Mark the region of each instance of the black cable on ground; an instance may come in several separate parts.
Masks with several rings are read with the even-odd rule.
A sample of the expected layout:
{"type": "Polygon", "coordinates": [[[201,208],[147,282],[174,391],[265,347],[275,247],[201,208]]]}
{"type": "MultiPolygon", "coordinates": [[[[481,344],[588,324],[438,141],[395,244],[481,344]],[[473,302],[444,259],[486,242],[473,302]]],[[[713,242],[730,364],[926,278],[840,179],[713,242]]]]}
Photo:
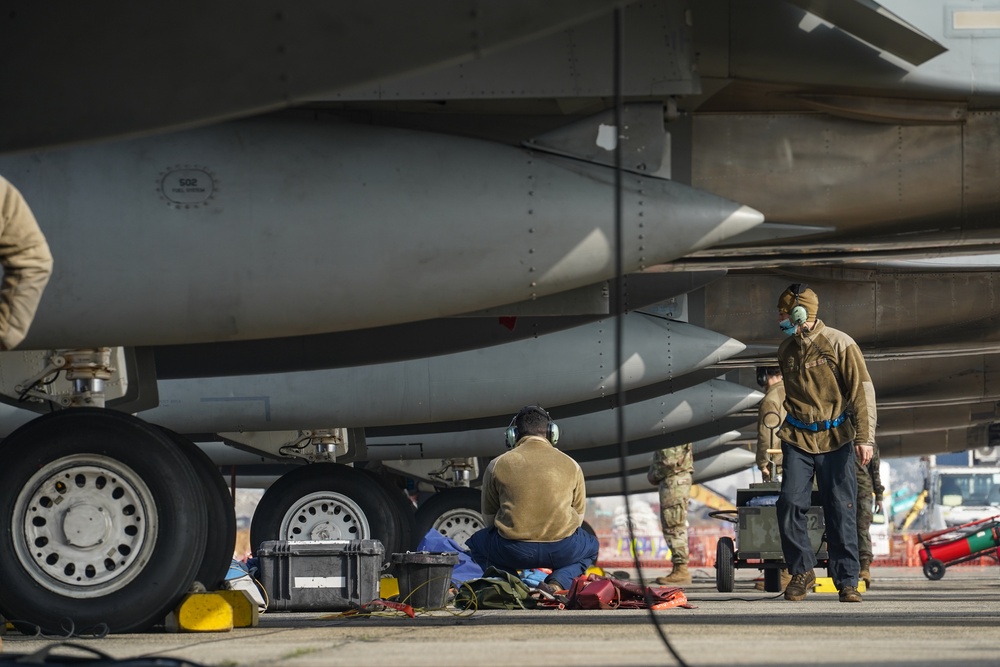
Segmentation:
{"type": "MultiPolygon", "coordinates": [[[[614,120],[617,136],[614,153],[614,178],[615,186],[614,203],[616,300],[615,325],[615,368],[618,369],[616,386],[617,422],[617,434],[619,443],[620,471],[623,489],[630,549],[641,586],[646,584],[635,544],[634,528],[632,524],[627,471],[628,445],[625,435],[624,413],[625,409],[625,395],[621,371],[624,361],[623,344],[624,308],[623,215],[623,176],[621,146],[623,138],[623,99],[622,86],[624,67],[623,57],[624,29],[623,9],[617,6],[614,11],[613,60],[614,120]]],[[[651,619],[661,640],[681,667],[688,667],[670,642],[660,623],[656,614],[647,600],[647,607],[651,619]]]]}

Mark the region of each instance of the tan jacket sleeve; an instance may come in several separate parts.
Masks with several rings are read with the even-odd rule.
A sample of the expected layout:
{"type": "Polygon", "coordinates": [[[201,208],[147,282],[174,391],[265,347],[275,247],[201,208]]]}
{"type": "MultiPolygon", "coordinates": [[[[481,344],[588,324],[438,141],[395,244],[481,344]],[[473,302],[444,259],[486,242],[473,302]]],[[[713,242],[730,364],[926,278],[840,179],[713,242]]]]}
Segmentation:
{"type": "Polygon", "coordinates": [[[586,491],[585,478],[582,469],[578,464],[577,469],[572,502],[573,507],[579,516],[582,524],[586,509],[586,491]]]}
{"type": "Polygon", "coordinates": [[[28,331],[52,271],[53,261],[47,242],[24,198],[16,188],[0,176],[0,265],[3,269],[3,278],[0,287],[0,346],[6,350],[12,349],[22,342],[28,331]]]}
{"type": "Polygon", "coordinates": [[[874,446],[877,418],[876,399],[874,387],[863,356],[860,349],[855,343],[845,348],[842,366],[849,395],[847,399],[853,409],[857,431],[855,444],[874,446]]]}
{"type": "Polygon", "coordinates": [[[496,486],[493,473],[495,465],[497,459],[493,459],[488,465],[484,472],[481,493],[481,511],[483,518],[485,527],[490,528],[494,527],[497,513],[499,509],[499,495],[496,486]]]}

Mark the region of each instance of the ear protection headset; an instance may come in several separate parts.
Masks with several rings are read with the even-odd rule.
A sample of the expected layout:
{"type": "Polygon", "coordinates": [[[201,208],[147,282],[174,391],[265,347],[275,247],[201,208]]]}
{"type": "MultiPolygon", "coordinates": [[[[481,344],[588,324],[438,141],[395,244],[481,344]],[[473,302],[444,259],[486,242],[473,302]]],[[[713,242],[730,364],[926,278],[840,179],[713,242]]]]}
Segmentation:
{"type": "Polygon", "coordinates": [[[548,422],[546,430],[546,437],[553,446],[558,442],[559,436],[559,429],[556,423],[552,421],[550,415],[543,409],[539,406],[526,406],[519,411],[512,419],[508,427],[505,432],[505,444],[508,449],[513,449],[522,436],[516,426],[517,418],[528,412],[535,412],[543,416],[548,422]]]}
{"type": "Polygon", "coordinates": [[[759,386],[763,388],[767,387],[769,377],[775,376],[780,372],[780,368],[761,366],[756,368],[756,379],[759,386]]]}
{"type": "Polygon", "coordinates": [[[808,288],[808,284],[799,283],[789,285],[789,289],[795,298],[795,304],[789,313],[789,320],[792,324],[797,325],[805,324],[808,318],[808,314],[806,308],[799,304],[799,297],[802,291],[808,288]]]}

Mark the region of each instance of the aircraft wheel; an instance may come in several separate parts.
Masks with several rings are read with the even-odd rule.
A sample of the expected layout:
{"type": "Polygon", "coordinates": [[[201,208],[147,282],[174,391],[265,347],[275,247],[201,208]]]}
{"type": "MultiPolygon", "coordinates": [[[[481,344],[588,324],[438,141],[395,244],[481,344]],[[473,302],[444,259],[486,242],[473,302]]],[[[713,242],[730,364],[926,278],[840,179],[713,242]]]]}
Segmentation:
{"type": "Polygon", "coordinates": [[[130,415],[102,408],[74,408],[39,417],[16,430],[1,444],[4,463],[0,468],[0,571],[4,580],[0,590],[0,612],[6,618],[40,626],[45,633],[64,634],[70,628],[79,633],[104,623],[111,632],[141,631],[161,621],[189,589],[199,564],[208,537],[204,494],[190,461],[162,431],[130,415]]]}
{"type": "Polygon", "coordinates": [[[206,510],[209,529],[205,549],[199,568],[196,573],[195,580],[201,582],[209,591],[218,590],[221,586],[232,562],[235,548],[237,525],[232,494],[221,474],[208,455],[187,438],[169,429],[159,427],[188,457],[199,479],[206,497],[206,510]]]}
{"type": "Polygon", "coordinates": [[[411,551],[416,548],[418,541],[414,506],[406,493],[383,476],[367,469],[361,469],[362,472],[370,476],[381,488],[393,512],[399,538],[395,544],[384,544],[387,554],[411,551]]]}
{"type": "Polygon", "coordinates": [[[315,463],[296,468],[278,479],[261,497],[251,523],[251,547],[256,551],[263,541],[344,540],[377,539],[383,544],[387,554],[400,547],[402,538],[395,507],[380,484],[363,471],[335,463],[315,463]]]}
{"type": "Polygon", "coordinates": [[[932,558],[923,565],[923,571],[926,577],[931,580],[939,580],[945,575],[946,567],[942,561],[932,558]]]}
{"type": "Polygon", "coordinates": [[[735,548],[733,539],[729,537],[722,537],[717,541],[716,568],[716,578],[717,590],[720,592],[732,592],[734,587],[735,548]]]}
{"type": "Polygon", "coordinates": [[[451,539],[464,548],[467,540],[472,534],[485,527],[481,512],[481,491],[463,487],[446,489],[439,491],[424,501],[416,511],[417,533],[420,540],[432,529],[451,539]]]}

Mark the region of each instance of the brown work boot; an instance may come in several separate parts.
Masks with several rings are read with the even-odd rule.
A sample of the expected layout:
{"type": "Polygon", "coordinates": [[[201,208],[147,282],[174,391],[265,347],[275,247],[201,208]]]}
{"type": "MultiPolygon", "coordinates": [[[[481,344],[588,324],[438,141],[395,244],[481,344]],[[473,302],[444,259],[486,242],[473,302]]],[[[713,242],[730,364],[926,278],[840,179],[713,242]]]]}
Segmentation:
{"type": "Polygon", "coordinates": [[[871,588],[871,578],[870,569],[871,561],[866,559],[860,560],[860,568],[859,579],[864,581],[866,588],[871,588]]]}
{"type": "Polygon", "coordinates": [[[793,574],[785,590],[785,599],[792,601],[799,601],[804,599],[813,588],[815,584],[815,572],[811,570],[805,573],[793,574]]]}
{"type": "Polygon", "coordinates": [[[862,602],[862,597],[861,595],[855,586],[845,585],[839,589],[839,598],[840,602],[845,602],[858,603],[862,602]]]}
{"type": "Polygon", "coordinates": [[[675,563],[672,570],[667,576],[659,577],[655,580],[658,584],[667,585],[690,584],[692,580],[688,569],[687,564],[675,563]]]}

